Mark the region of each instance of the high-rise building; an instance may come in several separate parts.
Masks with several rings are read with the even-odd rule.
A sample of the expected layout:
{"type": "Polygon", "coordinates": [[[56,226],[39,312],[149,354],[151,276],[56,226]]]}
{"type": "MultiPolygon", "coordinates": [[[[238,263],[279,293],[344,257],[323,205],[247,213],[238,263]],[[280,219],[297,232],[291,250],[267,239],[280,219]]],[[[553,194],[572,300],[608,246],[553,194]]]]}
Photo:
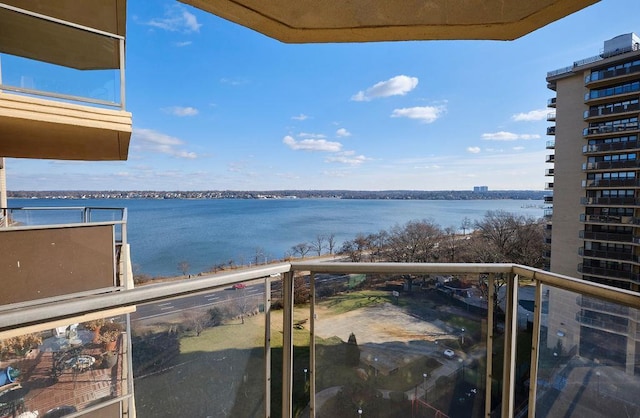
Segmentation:
{"type": "MultiPolygon", "coordinates": [[[[582,278],[589,281],[636,291],[640,288],[640,168],[638,161],[640,151],[638,118],[640,114],[640,38],[633,32],[607,40],[598,55],[577,61],[570,66],[549,72],[547,76],[548,88],[557,93],[547,104],[556,111],[548,114],[547,120],[555,123],[546,130],[555,140],[547,141],[547,148],[555,152],[547,157],[546,162],[554,165],[545,173],[553,179],[545,187],[554,192],[544,200],[551,205],[546,212],[551,247],[549,268],[552,272],[582,278]]],[[[566,312],[549,320],[549,345],[576,349],[582,357],[595,357],[624,367],[628,373],[635,373],[635,353],[639,352],[636,311],[619,307],[615,309],[596,300],[552,290],[549,304],[566,312]],[[595,345],[609,347],[604,360],[602,350],[595,350],[595,345]]]]}

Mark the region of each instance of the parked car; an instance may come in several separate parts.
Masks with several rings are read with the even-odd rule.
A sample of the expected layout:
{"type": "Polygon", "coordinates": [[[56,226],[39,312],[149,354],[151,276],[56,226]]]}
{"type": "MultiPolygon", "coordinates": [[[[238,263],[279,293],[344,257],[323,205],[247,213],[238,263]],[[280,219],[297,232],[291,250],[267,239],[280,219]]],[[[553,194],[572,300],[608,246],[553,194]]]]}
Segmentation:
{"type": "Polygon", "coordinates": [[[231,287],[235,290],[245,289],[246,287],[247,286],[243,283],[237,283],[235,284],[231,287]]]}
{"type": "Polygon", "coordinates": [[[445,349],[443,353],[444,357],[451,359],[455,357],[455,353],[453,350],[449,349],[445,349]]]}

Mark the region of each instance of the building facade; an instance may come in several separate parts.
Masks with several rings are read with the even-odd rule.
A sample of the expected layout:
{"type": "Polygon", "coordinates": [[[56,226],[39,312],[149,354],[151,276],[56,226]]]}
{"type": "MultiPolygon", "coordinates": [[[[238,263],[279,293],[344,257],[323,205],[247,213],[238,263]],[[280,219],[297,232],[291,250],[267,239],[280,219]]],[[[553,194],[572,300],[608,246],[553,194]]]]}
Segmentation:
{"type": "MultiPolygon", "coordinates": [[[[571,66],[547,74],[548,88],[557,93],[547,104],[554,110],[548,114],[547,120],[555,124],[546,130],[554,139],[547,142],[547,149],[554,151],[545,160],[551,165],[545,174],[551,178],[545,188],[554,192],[546,199],[549,237],[551,248],[549,269],[554,272],[624,289],[638,291],[640,282],[640,191],[638,155],[640,151],[638,118],[640,114],[640,39],[635,33],[628,33],[604,42],[604,47],[599,55],[574,62],[571,66]]],[[[627,373],[635,374],[639,339],[636,333],[638,318],[637,311],[619,307],[615,309],[597,300],[552,290],[549,304],[565,312],[550,319],[548,345],[567,350],[575,349],[580,356],[625,367],[627,373]],[[598,346],[608,346],[603,360],[603,350],[597,350],[598,346]]]]}

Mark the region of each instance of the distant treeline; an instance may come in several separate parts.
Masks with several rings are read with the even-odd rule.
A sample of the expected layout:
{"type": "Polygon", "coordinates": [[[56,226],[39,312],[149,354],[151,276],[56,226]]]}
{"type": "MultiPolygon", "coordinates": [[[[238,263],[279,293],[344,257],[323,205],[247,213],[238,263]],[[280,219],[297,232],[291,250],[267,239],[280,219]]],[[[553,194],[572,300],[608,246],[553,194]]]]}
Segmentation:
{"type": "Polygon", "coordinates": [[[527,190],[505,190],[481,192],[466,191],[462,190],[432,191],[404,190],[372,191],[332,190],[276,190],[272,191],[8,191],[8,197],[26,199],[34,198],[47,199],[274,199],[297,198],[327,198],[350,199],[382,199],[405,200],[493,200],[502,199],[525,200],[541,200],[550,192],[527,190]]]}

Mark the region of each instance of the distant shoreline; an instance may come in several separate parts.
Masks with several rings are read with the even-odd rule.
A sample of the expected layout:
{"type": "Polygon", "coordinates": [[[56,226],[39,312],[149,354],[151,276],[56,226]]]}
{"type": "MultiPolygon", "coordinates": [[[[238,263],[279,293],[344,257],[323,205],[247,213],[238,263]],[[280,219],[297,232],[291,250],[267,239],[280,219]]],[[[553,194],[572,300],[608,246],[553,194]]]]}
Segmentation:
{"type": "Polygon", "coordinates": [[[8,191],[8,198],[19,199],[178,199],[324,199],[386,200],[528,200],[543,200],[545,196],[550,196],[550,192],[530,190],[501,190],[482,192],[477,192],[465,190],[459,191],[451,190],[437,191],[399,190],[376,191],[342,190],[285,190],[263,191],[134,191],[8,191]]]}

